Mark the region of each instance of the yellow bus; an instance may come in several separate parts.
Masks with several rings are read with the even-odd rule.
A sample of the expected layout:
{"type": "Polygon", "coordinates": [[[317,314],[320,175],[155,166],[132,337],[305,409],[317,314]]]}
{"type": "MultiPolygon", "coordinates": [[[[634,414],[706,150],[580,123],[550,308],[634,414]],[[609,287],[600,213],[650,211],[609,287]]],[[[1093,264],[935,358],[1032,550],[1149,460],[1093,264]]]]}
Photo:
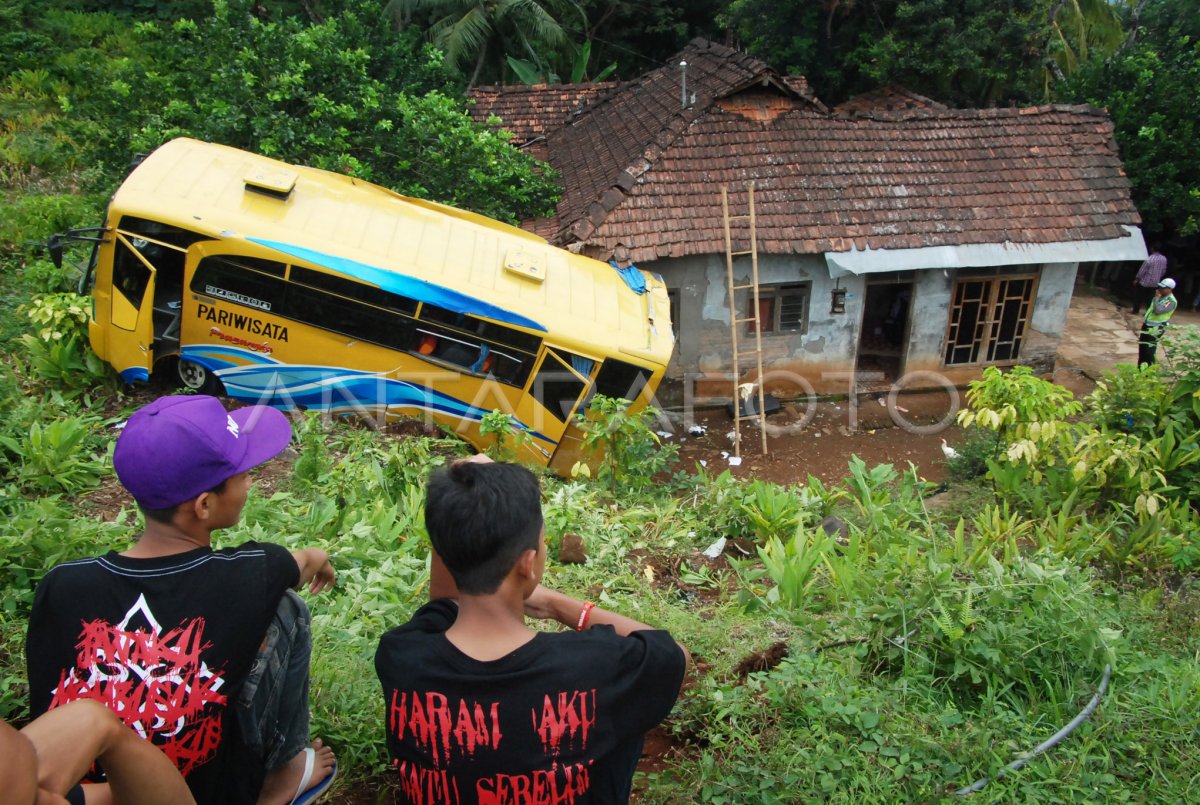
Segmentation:
{"type": "MultiPolygon", "coordinates": [[[[82,288],[91,288],[90,343],[129,383],[172,371],[187,388],[258,403],[380,418],[429,417],[483,448],[492,438],[479,435],[480,418],[496,408],[510,414],[513,429],[528,432],[523,460],[540,462],[563,474],[576,462],[581,434],[572,419],[595,393],[630,399],[636,410],[651,401],[674,347],[667,291],[660,277],[574,255],[520,229],[446,206],[406,197],[352,177],[287,164],[221,145],[176,138],[139,161],[111,199],[104,225],[97,232],[82,288]]],[[[59,259],[66,234],[55,238],[59,259]]]]}

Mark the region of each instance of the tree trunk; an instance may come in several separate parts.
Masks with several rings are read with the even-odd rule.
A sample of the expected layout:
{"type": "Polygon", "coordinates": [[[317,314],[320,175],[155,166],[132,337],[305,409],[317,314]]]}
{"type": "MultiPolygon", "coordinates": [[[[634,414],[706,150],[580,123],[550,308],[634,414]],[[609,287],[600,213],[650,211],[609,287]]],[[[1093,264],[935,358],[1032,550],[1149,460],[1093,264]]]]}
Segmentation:
{"type": "Polygon", "coordinates": [[[467,87],[467,93],[469,94],[476,84],[485,62],[488,49],[488,45],[485,39],[482,45],[475,67],[467,87]]]}

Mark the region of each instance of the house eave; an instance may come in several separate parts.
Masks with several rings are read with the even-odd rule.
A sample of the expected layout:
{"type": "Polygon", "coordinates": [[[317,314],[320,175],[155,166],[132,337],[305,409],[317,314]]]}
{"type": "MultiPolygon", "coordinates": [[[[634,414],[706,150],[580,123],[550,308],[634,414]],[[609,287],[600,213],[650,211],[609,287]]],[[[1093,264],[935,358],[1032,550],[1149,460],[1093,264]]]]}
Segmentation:
{"type": "Polygon", "coordinates": [[[1123,224],[1127,236],[1103,240],[1038,243],[1004,243],[939,246],[908,249],[854,249],[844,252],[828,252],[824,254],[831,277],[926,269],[952,269],[995,266],[1108,261],[1144,260],[1148,254],[1140,228],[1123,224]]]}

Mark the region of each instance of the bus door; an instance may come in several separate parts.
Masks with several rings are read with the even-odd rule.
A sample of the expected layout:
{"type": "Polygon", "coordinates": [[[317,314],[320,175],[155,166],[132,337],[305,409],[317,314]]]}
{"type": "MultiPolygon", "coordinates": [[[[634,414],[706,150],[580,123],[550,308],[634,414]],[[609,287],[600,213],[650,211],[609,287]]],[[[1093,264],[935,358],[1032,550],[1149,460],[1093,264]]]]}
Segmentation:
{"type": "Polygon", "coordinates": [[[137,247],[139,240],[119,231],[114,234],[110,319],[106,342],[106,358],[126,382],[147,381],[154,359],[154,321],[153,304],[156,282],[156,269],[137,247]]]}
{"type": "Polygon", "coordinates": [[[530,394],[539,401],[546,414],[543,422],[533,424],[536,430],[557,437],[558,443],[549,462],[550,468],[567,478],[571,468],[580,457],[583,433],[574,422],[574,415],[586,401],[596,361],[555,347],[549,347],[544,351],[542,361],[535,374],[530,394]]]}
{"type": "MultiPolygon", "coordinates": [[[[583,413],[594,394],[629,400],[631,413],[643,409],[650,401],[655,372],[647,368],[610,357],[604,360],[593,374],[591,366],[587,367],[594,378],[576,412],[583,413]]],[[[583,431],[572,416],[563,434],[559,446],[550,462],[550,468],[563,477],[569,477],[571,468],[581,459],[591,464],[599,456],[582,454],[583,431]]]]}
{"type": "MultiPolygon", "coordinates": [[[[126,381],[146,380],[155,362],[179,352],[184,262],[188,246],[206,238],[198,233],[160,222],[133,216],[125,216],[120,219],[112,239],[111,281],[106,305],[97,307],[97,315],[103,316],[106,308],[104,357],[114,366],[126,381]]],[[[98,275],[94,293],[98,299],[104,296],[101,286],[103,277],[98,275]]]]}

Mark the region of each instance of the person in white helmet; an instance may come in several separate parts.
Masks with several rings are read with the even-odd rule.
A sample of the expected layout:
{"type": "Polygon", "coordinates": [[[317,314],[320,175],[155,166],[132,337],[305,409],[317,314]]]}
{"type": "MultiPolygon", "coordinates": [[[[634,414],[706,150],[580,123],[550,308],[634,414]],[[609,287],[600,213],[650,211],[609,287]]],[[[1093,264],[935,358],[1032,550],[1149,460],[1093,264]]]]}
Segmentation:
{"type": "Polygon", "coordinates": [[[1176,286],[1175,279],[1165,278],[1158,283],[1155,294],[1146,311],[1139,339],[1139,349],[1138,366],[1155,364],[1158,343],[1171,317],[1179,306],[1173,292],[1176,286]]]}

